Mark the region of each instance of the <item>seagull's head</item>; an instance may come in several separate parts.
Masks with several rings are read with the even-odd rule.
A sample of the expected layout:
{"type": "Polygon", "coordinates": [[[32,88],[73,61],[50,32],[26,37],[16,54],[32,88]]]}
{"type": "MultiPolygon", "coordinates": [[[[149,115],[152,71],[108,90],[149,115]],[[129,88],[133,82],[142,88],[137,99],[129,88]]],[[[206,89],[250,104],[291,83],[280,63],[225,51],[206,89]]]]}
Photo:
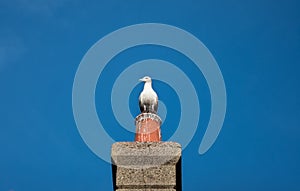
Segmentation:
{"type": "Polygon", "coordinates": [[[151,82],[151,78],[148,76],[146,76],[138,80],[140,81],[147,82],[151,82]]]}

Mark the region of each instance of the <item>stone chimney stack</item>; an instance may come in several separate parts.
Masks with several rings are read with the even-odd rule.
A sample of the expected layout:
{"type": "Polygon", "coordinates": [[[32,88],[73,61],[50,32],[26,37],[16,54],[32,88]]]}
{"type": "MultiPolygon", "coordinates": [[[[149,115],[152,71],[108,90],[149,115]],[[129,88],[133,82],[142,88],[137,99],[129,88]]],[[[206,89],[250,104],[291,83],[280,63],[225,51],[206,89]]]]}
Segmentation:
{"type": "Polygon", "coordinates": [[[152,88],[152,80],[148,75],[139,80],[144,82],[144,88],[139,97],[139,105],[141,112],[135,119],[136,132],[135,135],[135,142],[118,142],[113,144],[111,150],[112,171],[113,177],[113,185],[114,191],[182,191],[181,176],[181,145],[174,142],[162,142],[160,126],[162,122],[160,118],[157,114],[158,102],[158,96],[152,88]]]}
{"type": "Polygon", "coordinates": [[[181,176],[181,145],[174,142],[161,142],[161,134],[160,130],[161,120],[158,115],[151,113],[142,113],[135,118],[136,129],[135,142],[117,142],[112,145],[111,154],[112,165],[113,183],[114,191],[182,191],[181,176]]]}

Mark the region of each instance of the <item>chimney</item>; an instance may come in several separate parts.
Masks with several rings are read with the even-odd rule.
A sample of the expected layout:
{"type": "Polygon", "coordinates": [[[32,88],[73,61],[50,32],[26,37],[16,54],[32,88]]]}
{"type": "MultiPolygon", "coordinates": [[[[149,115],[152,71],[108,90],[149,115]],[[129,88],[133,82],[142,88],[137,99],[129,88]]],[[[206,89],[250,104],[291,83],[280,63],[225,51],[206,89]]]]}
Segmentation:
{"type": "Polygon", "coordinates": [[[158,97],[151,85],[152,81],[148,75],[141,79],[141,81],[145,82],[143,91],[141,93],[139,99],[139,105],[141,112],[135,119],[136,132],[135,134],[135,142],[118,142],[113,144],[111,150],[112,171],[113,179],[113,185],[114,191],[182,191],[181,178],[181,145],[174,142],[162,142],[160,126],[162,121],[157,114],[158,102],[158,97]]]}
{"type": "Polygon", "coordinates": [[[136,117],[135,120],[136,129],[135,140],[137,142],[160,142],[161,140],[161,132],[160,130],[161,120],[159,116],[155,114],[151,113],[142,113],[136,117]]]}
{"type": "Polygon", "coordinates": [[[118,142],[113,144],[111,150],[112,169],[113,179],[113,185],[114,191],[182,191],[181,176],[181,145],[174,142],[162,142],[160,130],[161,120],[158,115],[151,113],[142,113],[136,117],[135,122],[136,127],[135,142],[118,142]]]}

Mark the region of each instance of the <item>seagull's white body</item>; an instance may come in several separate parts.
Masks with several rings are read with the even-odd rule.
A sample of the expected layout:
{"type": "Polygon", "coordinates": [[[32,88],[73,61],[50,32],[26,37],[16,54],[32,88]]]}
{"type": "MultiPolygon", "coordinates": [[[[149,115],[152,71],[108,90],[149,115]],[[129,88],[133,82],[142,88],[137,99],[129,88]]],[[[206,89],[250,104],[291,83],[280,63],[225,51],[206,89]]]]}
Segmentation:
{"type": "Polygon", "coordinates": [[[139,98],[139,103],[140,109],[142,113],[157,113],[158,105],[158,97],[156,93],[152,88],[152,81],[150,77],[146,76],[144,78],[140,79],[141,81],[145,82],[143,90],[140,95],[139,98]]]}

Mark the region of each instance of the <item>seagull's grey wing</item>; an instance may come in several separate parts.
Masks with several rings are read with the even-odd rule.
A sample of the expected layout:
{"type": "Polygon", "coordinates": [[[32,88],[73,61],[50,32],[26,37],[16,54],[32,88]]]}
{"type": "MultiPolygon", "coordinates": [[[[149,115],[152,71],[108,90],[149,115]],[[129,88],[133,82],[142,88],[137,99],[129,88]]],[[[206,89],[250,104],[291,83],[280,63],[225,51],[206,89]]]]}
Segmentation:
{"type": "Polygon", "coordinates": [[[154,112],[157,113],[158,107],[158,101],[157,98],[154,104],[154,112]]]}
{"type": "Polygon", "coordinates": [[[145,111],[144,110],[144,107],[141,101],[141,99],[139,99],[139,107],[141,112],[145,111]]]}
{"type": "Polygon", "coordinates": [[[147,102],[146,104],[145,99],[142,99],[143,95],[141,94],[139,97],[139,107],[141,112],[144,113],[142,112],[147,112],[147,108],[150,106],[147,107],[147,102]]]}

